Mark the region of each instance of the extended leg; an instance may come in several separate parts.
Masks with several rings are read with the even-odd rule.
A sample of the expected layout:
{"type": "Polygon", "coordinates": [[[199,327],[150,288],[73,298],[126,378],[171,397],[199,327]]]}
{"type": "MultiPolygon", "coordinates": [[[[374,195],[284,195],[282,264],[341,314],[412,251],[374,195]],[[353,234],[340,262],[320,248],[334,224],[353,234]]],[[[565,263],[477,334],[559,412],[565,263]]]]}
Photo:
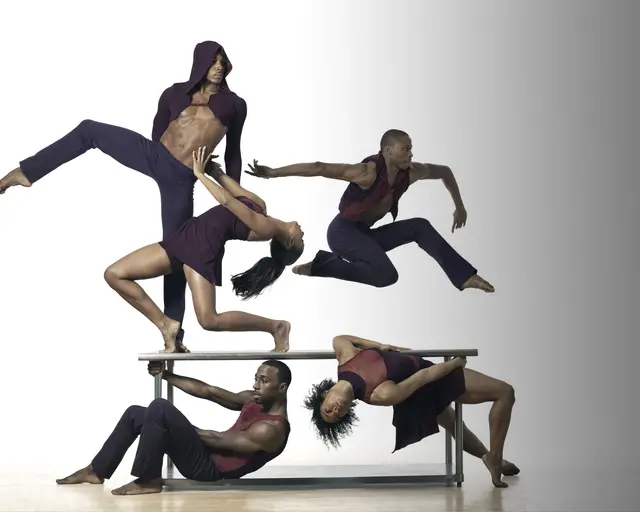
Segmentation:
{"type": "Polygon", "coordinates": [[[390,286],[397,282],[398,274],[394,266],[379,243],[371,236],[371,232],[368,228],[346,220],[336,217],[328,227],[327,238],[331,252],[325,251],[319,251],[312,262],[294,267],[294,272],[303,275],[310,275],[316,277],[327,277],[370,285],[376,287],[383,287],[390,286]]]}
{"type": "MultiPolygon", "coordinates": [[[[490,452],[486,447],[472,431],[463,422],[463,450],[473,456],[481,459],[490,452]]],[[[455,438],[455,414],[452,408],[448,407],[445,411],[438,416],[438,423],[455,438]]],[[[502,475],[509,476],[517,475],[520,471],[518,467],[504,458],[502,461],[502,475]]]]}
{"type": "Polygon", "coordinates": [[[144,290],[136,281],[153,278],[165,275],[171,272],[171,265],[168,255],[160,245],[155,243],[137,250],[114,263],[105,270],[104,276],[106,281],[116,292],[154,324],[162,333],[165,343],[165,352],[176,352],[176,337],[179,327],[179,323],[165,316],[144,290]]]}
{"type": "Polygon", "coordinates": [[[161,475],[163,458],[166,453],[175,464],[177,468],[186,478],[201,481],[213,481],[220,477],[210,451],[203,443],[195,428],[188,420],[173,404],[163,399],[155,399],[146,410],[135,459],[131,473],[137,478],[132,482],[112,491],[113,495],[125,495],[144,494],[161,492],[162,488],[161,475]]]}
{"type": "Polygon", "coordinates": [[[270,333],[274,338],[276,352],[287,352],[289,348],[290,323],[282,320],[278,321],[239,311],[231,311],[217,314],[215,300],[215,286],[185,264],[185,273],[193,299],[195,312],[199,323],[205,330],[214,331],[258,331],[270,333]]]}
{"type": "Polygon", "coordinates": [[[494,292],[493,286],[477,275],[477,270],[459,254],[453,248],[437,231],[428,220],[421,218],[412,218],[391,223],[372,230],[372,237],[386,252],[414,241],[438,263],[454,286],[461,290],[468,288],[477,288],[487,292],[494,292]]]}
{"type": "Polygon", "coordinates": [[[55,480],[60,485],[70,484],[87,483],[100,484],[111,477],[121,462],[126,452],[133,443],[140,433],[143,424],[146,408],[138,406],[130,406],[123,414],[112,433],[92,461],[90,465],[65,478],[55,480]]]}
{"type": "Polygon", "coordinates": [[[8,174],[0,182],[0,191],[4,192],[9,187],[16,185],[30,186],[60,166],[95,148],[110,156],[123,165],[147,175],[155,178],[154,171],[158,156],[155,151],[155,143],[132,131],[124,128],[84,119],[76,128],[60,139],[32,156],[20,162],[19,167],[8,174]]]}
{"type": "Polygon", "coordinates": [[[466,388],[466,392],[457,400],[461,403],[468,404],[475,404],[489,402],[493,402],[489,416],[490,438],[490,447],[489,452],[481,457],[491,474],[493,483],[497,487],[507,487],[507,484],[501,481],[503,454],[504,446],[513,408],[515,401],[515,393],[513,387],[502,381],[487,376],[479,372],[466,368],[464,369],[466,388]]]}

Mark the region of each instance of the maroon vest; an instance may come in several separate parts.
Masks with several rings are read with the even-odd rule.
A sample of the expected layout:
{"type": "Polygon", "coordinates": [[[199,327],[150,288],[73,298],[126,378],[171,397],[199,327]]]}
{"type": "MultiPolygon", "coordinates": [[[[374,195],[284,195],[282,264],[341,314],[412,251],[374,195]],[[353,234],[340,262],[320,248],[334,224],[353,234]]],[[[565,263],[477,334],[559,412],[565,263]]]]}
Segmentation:
{"type": "Polygon", "coordinates": [[[272,415],[261,411],[261,405],[255,402],[247,402],[243,407],[235,424],[225,432],[244,431],[257,422],[268,420],[285,421],[286,433],[285,439],[279,450],[275,452],[268,452],[262,451],[251,453],[241,453],[229,451],[223,451],[212,454],[217,468],[222,474],[222,479],[235,479],[240,478],[245,475],[256,471],[272,460],[279,456],[285,449],[290,431],[290,426],[288,420],[282,416],[278,415],[272,415]]]}
{"type": "Polygon", "coordinates": [[[393,186],[390,186],[387,179],[387,167],[383,156],[381,152],[363,159],[362,163],[374,161],[376,165],[376,178],[372,186],[365,190],[357,184],[353,183],[349,184],[342,197],[339,206],[340,216],[346,220],[359,221],[364,213],[368,210],[391,191],[393,194],[393,202],[390,211],[395,222],[398,214],[398,202],[400,198],[406,191],[410,184],[410,170],[399,170],[396,176],[393,186]]]}

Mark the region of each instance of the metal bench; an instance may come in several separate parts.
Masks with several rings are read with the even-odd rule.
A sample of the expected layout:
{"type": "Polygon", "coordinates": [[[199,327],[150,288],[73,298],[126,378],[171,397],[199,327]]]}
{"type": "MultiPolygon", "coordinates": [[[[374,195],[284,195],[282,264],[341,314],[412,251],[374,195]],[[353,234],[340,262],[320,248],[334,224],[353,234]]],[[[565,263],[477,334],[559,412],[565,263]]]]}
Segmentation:
{"type": "MultiPolygon", "coordinates": [[[[438,465],[382,465],[378,466],[364,465],[346,466],[342,465],[328,466],[288,466],[267,465],[256,472],[239,479],[223,480],[212,482],[201,482],[175,477],[172,461],[168,457],[163,480],[164,485],[170,489],[180,490],[249,489],[320,488],[339,488],[360,487],[368,485],[406,485],[443,483],[450,486],[455,482],[459,488],[464,480],[462,439],[463,435],[462,404],[455,403],[455,465],[453,462],[452,435],[446,431],[445,444],[445,463],[438,465]],[[441,472],[434,472],[439,467],[441,472]]],[[[277,359],[282,360],[335,360],[334,351],[291,351],[286,353],[264,352],[252,352],[196,352],[184,354],[142,353],[138,355],[138,361],[167,361],[167,371],[173,372],[177,361],[237,361],[277,359]]],[[[477,349],[460,349],[456,350],[412,350],[405,353],[433,359],[442,358],[446,361],[454,357],[473,357],[478,355],[477,349]]],[[[154,398],[162,398],[162,379],[158,375],[154,380],[154,398]]],[[[167,400],[173,403],[173,386],[167,383],[167,400]]]]}

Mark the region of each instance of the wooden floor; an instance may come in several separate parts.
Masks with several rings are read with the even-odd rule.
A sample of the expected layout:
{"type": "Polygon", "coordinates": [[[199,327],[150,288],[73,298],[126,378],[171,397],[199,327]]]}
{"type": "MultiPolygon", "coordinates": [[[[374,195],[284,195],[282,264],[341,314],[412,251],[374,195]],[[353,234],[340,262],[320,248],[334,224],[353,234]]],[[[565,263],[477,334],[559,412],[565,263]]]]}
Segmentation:
{"type": "Polygon", "coordinates": [[[481,466],[468,464],[466,481],[462,488],[448,487],[389,488],[297,491],[195,491],[179,492],[171,491],[145,496],[112,496],[109,490],[130,481],[125,473],[102,486],[84,484],[76,486],[57,486],[54,478],[66,475],[0,474],[0,512],[57,512],[87,512],[111,510],[121,512],[155,512],[278,511],[341,511],[392,512],[415,511],[533,511],[538,512],[636,511],[640,510],[640,484],[637,471],[588,468],[566,470],[554,469],[547,470],[527,468],[520,462],[522,472],[519,476],[505,479],[511,487],[504,489],[495,489],[481,466]]]}

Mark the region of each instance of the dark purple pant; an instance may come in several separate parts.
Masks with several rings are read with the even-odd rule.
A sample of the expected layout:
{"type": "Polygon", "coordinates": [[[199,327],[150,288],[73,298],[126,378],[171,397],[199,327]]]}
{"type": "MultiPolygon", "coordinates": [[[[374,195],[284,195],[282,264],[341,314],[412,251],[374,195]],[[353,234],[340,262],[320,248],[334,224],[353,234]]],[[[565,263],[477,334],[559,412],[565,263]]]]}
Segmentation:
{"type": "Polygon", "coordinates": [[[347,220],[338,215],[333,220],[328,227],[327,236],[328,243],[332,252],[318,251],[312,263],[311,276],[328,277],[380,287],[392,286],[398,279],[398,272],[386,253],[400,246],[413,242],[435,259],[455,287],[461,290],[463,284],[478,271],[453,249],[435,229],[427,219],[415,218],[393,222],[377,228],[371,228],[363,224],[347,220]]]}
{"type": "Polygon", "coordinates": [[[144,481],[161,477],[164,454],[168,455],[179,471],[185,478],[200,481],[215,481],[221,478],[210,449],[205,446],[195,428],[173,404],[163,399],[154,399],[148,407],[134,406],[127,408],[111,434],[91,463],[92,469],[97,476],[106,479],[111,478],[129,448],[139,436],[138,446],[131,474],[144,481]]]}
{"type": "MultiPolygon", "coordinates": [[[[191,169],[175,159],[164,145],[158,142],[154,142],[128,129],[84,119],[76,128],[60,139],[32,156],[20,162],[20,168],[32,184],[39,180],[58,167],[76,158],[91,149],[98,149],[123,165],[152,178],[158,184],[160,195],[163,239],[174,232],[193,216],[193,189],[196,179],[191,169]]],[[[167,316],[182,323],[185,310],[186,279],[183,270],[164,276],[164,311],[167,316]]]]}

